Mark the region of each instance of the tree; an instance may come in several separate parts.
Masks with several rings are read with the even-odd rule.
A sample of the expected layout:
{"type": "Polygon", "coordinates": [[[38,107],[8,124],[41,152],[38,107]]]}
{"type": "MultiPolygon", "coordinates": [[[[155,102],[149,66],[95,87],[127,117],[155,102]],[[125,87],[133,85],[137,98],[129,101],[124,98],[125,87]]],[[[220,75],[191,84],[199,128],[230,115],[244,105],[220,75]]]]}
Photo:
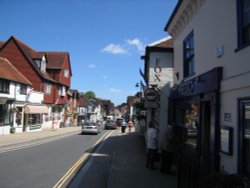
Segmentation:
{"type": "Polygon", "coordinates": [[[96,96],[94,92],[92,91],[87,91],[84,95],[84,99],[87,100],[96,98],[96,96]]]}

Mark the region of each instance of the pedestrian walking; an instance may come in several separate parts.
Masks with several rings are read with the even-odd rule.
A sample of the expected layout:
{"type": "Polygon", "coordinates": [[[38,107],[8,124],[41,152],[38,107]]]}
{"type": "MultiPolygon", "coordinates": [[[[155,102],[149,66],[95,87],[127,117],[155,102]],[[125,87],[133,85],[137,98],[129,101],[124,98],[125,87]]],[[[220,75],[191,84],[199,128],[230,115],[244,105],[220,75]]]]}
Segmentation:
{"type": "Polygon", "coordinates": [[[150,121],[148,130],[147,131],[147,155],[146,168],[154,169],[154,163],[157,155],[158,145],[158,132],[154,125],[153,121],[150,121]]]}
{"type": "Polygon", "coordinates": [[[130,134],[133,124],[132,120],[130,119],[128,123],[129,132],[130,134]]]}
{"type": "Polygon", "coordinates": [[[163,173],[170,174],[172,173],[171,169],[173,162],[175,153],[178,151],[178,142],[175,134],[174,133],[173,129],[175,129],[170,125],[168,125],[166,130],[165,133],[165,139],[163,143],[161,145],[161,154],[162,158],[161,163],[161,172],[163,173]]]}
{"type": "Polygon", "coordinates": [[[126,121],[124,119],[121,126],[121,132],[124,133],[125,133],[125,132],[127,125],[126,121]]]}

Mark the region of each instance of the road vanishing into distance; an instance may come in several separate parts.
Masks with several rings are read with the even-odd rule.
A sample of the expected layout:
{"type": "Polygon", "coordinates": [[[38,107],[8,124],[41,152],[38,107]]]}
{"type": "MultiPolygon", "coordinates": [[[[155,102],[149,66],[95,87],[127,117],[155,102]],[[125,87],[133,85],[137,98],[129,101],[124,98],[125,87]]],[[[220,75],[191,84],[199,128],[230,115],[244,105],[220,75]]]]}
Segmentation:
{"type": "Polygon", "coordinates": [[[30,147],[26,147],[24,146],[20,149],[15,150],[14,146],[5,152],[0,152],[0,188],[9,188],[13,187],[24,188],[32,187],[33,188],[45,188],[53,187],[67,172],[84,154],[87,150],[93,146],[104,134],[107,134],[107,130],[101,130],[101,133],[97,135],[83,135],[79,132],[47,143],[43,143],[30,147]]]}

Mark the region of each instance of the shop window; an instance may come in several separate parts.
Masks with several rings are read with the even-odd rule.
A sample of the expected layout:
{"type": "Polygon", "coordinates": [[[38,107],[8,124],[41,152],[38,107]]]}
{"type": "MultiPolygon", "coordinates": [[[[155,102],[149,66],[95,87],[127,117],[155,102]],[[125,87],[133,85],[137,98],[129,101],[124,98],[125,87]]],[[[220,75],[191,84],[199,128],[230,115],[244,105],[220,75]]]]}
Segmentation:
{"type": "Polygon", "coordinates": [[[250,0],[238,0],[237,2],[238,24],[238,48],[241,48],[249,45],[250,43],[250,0]]]}
{"type": "Polygon", "coordinates": [[[10,112],[9,114],[10,108],[8,104],[0,104],[0,126],[2,126],[8,124],[9,124],[10,120],[10,112]]]}
{"type": "Polygon", "coordinates": [[[31,125],[42,124],[42,114],[29,114],[28,117],[28,125],[31,125]]]}
{"type": "Polygon", "coordinates": [[[6,80],[1,80],[0,78],[0,92],[3,93],[9,93],[10,82],[6,80]]]}
{"type": "Polygon", "coordinates": [[[184,78],[191,76],[195,73],[194,70],[194,52],[194,36],[192,31],[186,38],[183,43],[184,63],[183,69],[184,71],[184,78]]]}
{"type": "Polygon", "coordinates": [[[195,149],[197,148],[198,138],[198,112],[199,107],[198,105],[198,101],[196,98],[192,98],[194,99],[182,101],[184,100],[182,100],[177,103],[176,108],[176,121],[177,125],[184,126],[186,131],[186,136],[185,143],[195,149]]]}

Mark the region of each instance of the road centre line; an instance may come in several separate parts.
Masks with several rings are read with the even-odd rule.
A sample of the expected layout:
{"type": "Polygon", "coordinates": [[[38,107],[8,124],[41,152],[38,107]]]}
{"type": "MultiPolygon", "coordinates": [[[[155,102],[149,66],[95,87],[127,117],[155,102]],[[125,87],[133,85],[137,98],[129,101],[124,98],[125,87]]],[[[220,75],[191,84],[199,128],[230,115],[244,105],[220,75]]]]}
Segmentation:
{"type": "Polygon", "coordinates": [[[87,160],[90,157],[91,153],[100,142],[107,139],[113,132],[114,131],[108,131],[90,148],[93,148],[89,151],[84,153],[80,158],[66,173],[53,187],[54,188],[60,188],[65,187],[65,183],[69,181],[73,174],[77,174],[77,169],[81,169],[80,168],[87,160]]]}

